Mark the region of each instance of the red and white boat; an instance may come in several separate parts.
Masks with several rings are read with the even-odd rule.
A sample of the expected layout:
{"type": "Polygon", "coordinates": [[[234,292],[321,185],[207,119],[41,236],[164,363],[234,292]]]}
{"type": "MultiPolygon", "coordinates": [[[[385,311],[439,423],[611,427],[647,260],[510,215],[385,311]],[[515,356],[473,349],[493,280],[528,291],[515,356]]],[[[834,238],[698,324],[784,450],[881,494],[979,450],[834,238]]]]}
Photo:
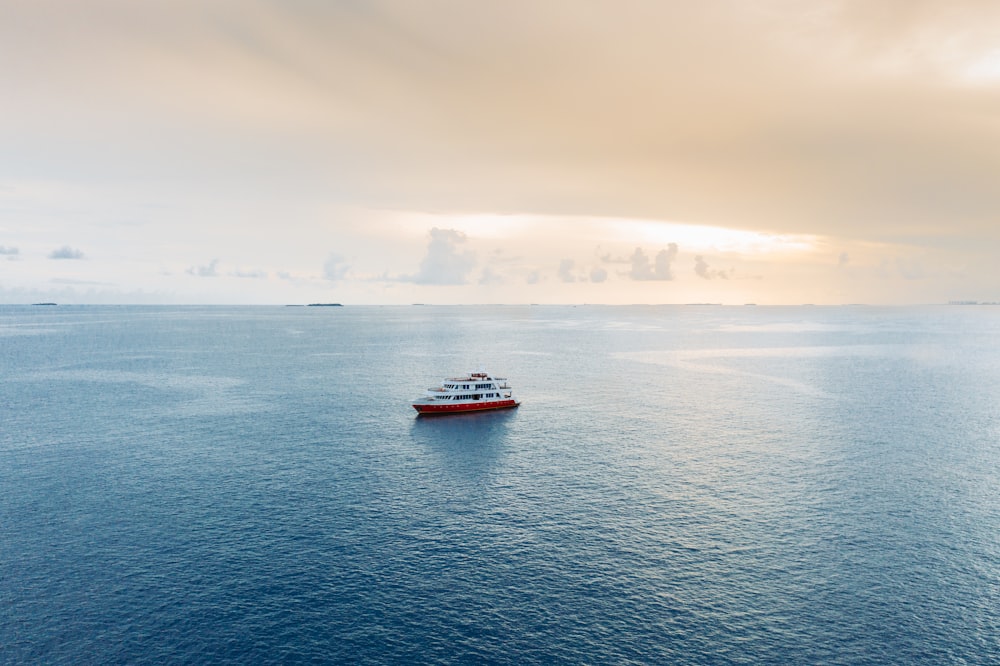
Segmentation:
{"type": "Polygon", "coordinates": [[[520,403],[514,399],[506,378],[492,377],[480,370],[467,375],[443,380],[440,386],[427,389],[426,395],[414,401],[413,406],[419,415],[439,415],[512,408],[518,407],[520,403]]]}

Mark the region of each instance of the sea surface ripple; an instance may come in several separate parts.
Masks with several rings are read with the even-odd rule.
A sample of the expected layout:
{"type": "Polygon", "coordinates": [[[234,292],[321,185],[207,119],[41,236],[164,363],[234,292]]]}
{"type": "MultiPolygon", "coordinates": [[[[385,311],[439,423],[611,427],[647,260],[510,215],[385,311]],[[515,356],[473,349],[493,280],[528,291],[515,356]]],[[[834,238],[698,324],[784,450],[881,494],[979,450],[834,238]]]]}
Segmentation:
{"type": "Polygon", "coordinates": [[[252,307],[0,307],[0,663],[220,663],[997,664],[1000,660],[1000,311],[994,307],[654,307],[460,306],[304,308],[252,307]],[[408,402],[444,377],[480,367],[509,378],[523,406],[515,411],[418,419],[408,402]]]}

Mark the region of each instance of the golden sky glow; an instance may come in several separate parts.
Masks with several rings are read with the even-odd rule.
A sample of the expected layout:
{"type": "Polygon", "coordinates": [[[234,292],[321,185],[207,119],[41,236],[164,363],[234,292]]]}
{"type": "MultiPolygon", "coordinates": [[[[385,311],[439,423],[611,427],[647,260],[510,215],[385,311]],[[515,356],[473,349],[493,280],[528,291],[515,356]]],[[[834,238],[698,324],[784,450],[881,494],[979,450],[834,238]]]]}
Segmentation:
{"type": "Polygon", "coordinates": [[[837,0],[544,2],[315,2],[303,0],[125,1],[15,0],[0,7],[0,155],[0,302],[293,302],[328,300],[357,303],[460,302],[938,302],[959,299],[1000,300],[1000,186],[1000,4],[989,0],[837,0]]]}

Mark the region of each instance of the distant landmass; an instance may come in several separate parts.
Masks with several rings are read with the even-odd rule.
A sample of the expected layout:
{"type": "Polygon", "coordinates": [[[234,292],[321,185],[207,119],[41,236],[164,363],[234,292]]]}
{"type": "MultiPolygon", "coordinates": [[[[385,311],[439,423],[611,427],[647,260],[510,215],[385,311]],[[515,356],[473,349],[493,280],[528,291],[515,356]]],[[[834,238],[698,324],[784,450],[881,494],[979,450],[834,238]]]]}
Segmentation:
{"type": "Polygon", "coordinates": [[[307,307],[342,307],[342,303],[310,303],[307,307]]]}
{"type": "Polygon", "coordinates": [[[58,303],[50,302],[42,302],[38,303],[34,303],[31,305],[36,306],[56,306],[57,304],[58,303]]]}

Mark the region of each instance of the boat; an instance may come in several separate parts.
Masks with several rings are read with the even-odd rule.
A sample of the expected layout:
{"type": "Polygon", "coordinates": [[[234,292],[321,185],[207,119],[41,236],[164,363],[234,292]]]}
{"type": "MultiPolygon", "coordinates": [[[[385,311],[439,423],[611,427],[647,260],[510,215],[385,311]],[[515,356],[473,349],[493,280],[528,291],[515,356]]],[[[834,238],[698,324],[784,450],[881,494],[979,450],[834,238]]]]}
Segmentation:
{"type": "Polygon", "coordinates": [[[412,404],[418,415],[441,415],[513,408],[519,407],[520,403],[513,397],[512,390],[506,378],[493,377],[481,370],[459,377],[448,378],[442,381],[440,386],[427,389],[425,396],[417,399],[412,404]]]}

